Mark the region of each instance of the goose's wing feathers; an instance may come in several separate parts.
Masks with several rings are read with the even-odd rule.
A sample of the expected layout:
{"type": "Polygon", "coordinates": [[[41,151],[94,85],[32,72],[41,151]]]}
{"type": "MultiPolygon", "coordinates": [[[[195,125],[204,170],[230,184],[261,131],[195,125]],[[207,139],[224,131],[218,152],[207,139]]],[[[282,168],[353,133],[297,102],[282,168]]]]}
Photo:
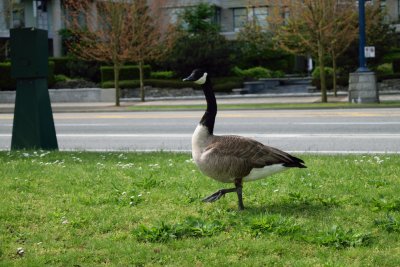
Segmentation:
{"type": "Polygon", "coordinates": [[[306,168],[304,161],[278,149],[272,147],[266,146],[255,140],[239,136],[233,136],[230,135],[226,136],[214,136],[214,140],[210,144],[205,150],[211,154],[215,154],[215,158],[223,158],[243,163],[242,167],[247,167],[244,169],[261,168],[270,165],[278,164],[287,167],[293,167],[306,168]]]}

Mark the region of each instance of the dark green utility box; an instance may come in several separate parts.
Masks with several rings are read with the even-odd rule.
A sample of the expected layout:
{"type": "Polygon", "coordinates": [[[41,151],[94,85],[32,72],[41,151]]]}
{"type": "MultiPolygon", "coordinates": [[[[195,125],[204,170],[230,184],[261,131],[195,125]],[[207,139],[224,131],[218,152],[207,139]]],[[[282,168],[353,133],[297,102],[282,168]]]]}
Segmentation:
{"type": "Polygon", "coordinates": [[[10,29],[10,36],[11,60],[11,76],[17,79],[16,97],[15,104],[11,149],[40,149],[51,150],[58,149],[58,146],[49,95],[47,79],[48,75],[48,36],[47,31],[34,28],[25,28],[21,29],[10,29]]]}
{"type": "Polygon", "coordinates": [[[22,29],[11,29],[11,35],[13,39],[10,44],[12,61],[11,73],[14,78],[30,78],[47,77],[48,73],[48,42],[47,31],[33,28],[26,28],[22,29]]]}

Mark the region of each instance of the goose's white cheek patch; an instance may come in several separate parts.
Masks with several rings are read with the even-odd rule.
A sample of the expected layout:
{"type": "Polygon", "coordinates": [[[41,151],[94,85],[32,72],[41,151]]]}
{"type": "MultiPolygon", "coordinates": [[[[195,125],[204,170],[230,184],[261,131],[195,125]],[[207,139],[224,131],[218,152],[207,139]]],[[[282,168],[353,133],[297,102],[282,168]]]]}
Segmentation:
{"type": "Polygon", "coordinates": [[[195,81],[195,83],[201,85],[205,83],[206,82],[207,74],[208,73],[204,73],[202,77],[199,79],[195,81]]]}

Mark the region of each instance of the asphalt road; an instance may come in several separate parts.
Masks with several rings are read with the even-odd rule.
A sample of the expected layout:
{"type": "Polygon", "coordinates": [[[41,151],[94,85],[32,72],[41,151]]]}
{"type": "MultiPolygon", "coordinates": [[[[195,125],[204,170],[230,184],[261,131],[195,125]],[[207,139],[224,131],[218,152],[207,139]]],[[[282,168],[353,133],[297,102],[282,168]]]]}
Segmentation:
{"type": "MultiPolygon", "coordinates": [[[[378,153],[387,152],[400,153],[400,109],[330,109],[325,110],[270,110],[248,111],[220,111],[217,116],[215,134],[233,134],[251,137],[268,145],[292,152],[345,153],[369,152],[378,153]]],[[[54,114],[57,136],[60,150],[122,150],[126,151],[143,150],[189,151],[191,147],[191,135],[203,113],[199,111],[179,111],[177,112],[144,112],[80,113],[58,113],[54,114]]],[[[0,114],[0,150],[9,150],[11,142],[12,122],[13,114],[0,114]]]]}

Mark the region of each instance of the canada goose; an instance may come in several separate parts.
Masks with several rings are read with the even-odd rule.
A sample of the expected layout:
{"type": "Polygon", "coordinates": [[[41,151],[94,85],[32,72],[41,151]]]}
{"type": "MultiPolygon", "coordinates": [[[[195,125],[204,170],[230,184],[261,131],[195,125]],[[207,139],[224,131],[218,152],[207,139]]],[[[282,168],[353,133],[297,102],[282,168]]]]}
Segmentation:
{"type": "Polygon", "coordinates": [[[188,78],[183,79],[183,81],[191,81],[201,85],[207,102],[207,108],[192,136],[192,156],[194,161],[202,173],[218,181],[226,183],[234,183],[235,188],[226,189],[222,189],[203,199],[204,202],[213,202],[219,199],[227,193],[236,192],[238,197],[239,211],[244,209],[242,197],[242,185],[244,181],[251,181],[263,178],[273,174],[293,167],[302,168],[306,168],[304,161],[278,149],[272,147],[266,146],[259,142],[245,137],[230,135],[218,136],[213,134],[214,127],[217,110],[217,105],[211,82],[207,72],[200,69],[195,69],[188,78]]]}

